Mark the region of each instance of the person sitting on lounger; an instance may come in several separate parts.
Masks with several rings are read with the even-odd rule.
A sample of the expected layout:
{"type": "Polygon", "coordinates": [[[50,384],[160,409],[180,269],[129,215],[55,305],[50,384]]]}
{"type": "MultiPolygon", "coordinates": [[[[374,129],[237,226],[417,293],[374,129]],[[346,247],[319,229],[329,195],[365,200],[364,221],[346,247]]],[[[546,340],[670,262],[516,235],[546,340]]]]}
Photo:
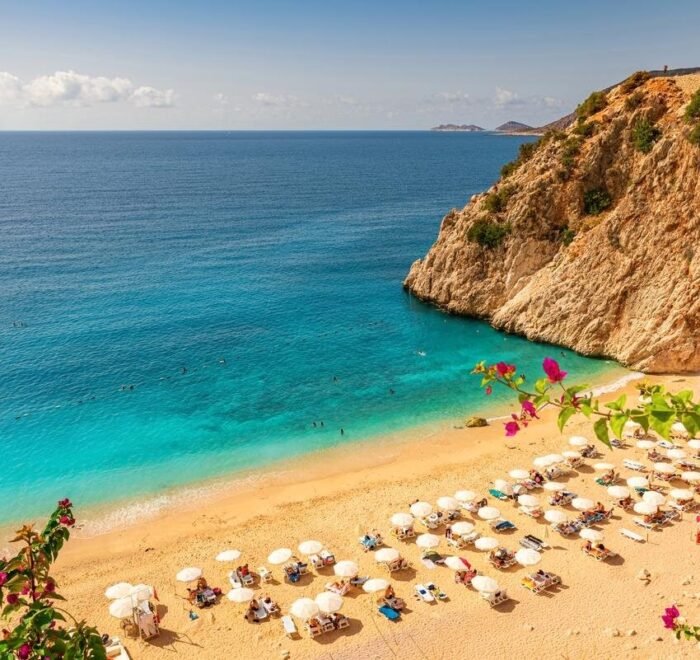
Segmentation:
{"type": "Polygon", "coordinates": [[[533,469],[534,470],[530,470],[530,476],[533,481],[536,485],[541,486],[544,482],[545,480],[542,474],[537,471],[533,469]]]}
{"type": "Polygon", "coordinates": [[[647,456],[648,460],[655,462],[660,462],[666,460],[666,457],[655,449],[652,449],[647,452],[647,456]]]}
{"type": "Polygon", "coordinates": [[[477,510],[480,508],[482,508],[488,505],[488,501],[487,498],[484,497],[483,499],[477,502],[475,506],[476,506],[477,510]]]}
{"type": "Polygon", "coordinates": [[[250,572],[248,564],[246,564],[238,568],[239,576],[244,577],[248,576],[250,572]]]}
{"type": "Polygon", "coordinates": [[[606,513],[606,509],[604,504],[601,502],[597,502],[595,506],[592,510],[593,513],[606,513]]]}
{"type": "Polygon", "coordinates": [[[628,496],[628,497],[621,499],[617,502],[618,506],[625,510],[630,508],[634,505],[634,501],[631,496],[628,496]]]}
{"type": "Polygon", "coordinates": [[[584,447],[581,451],[581,455],[585,458],[589,458],[596,455],[597,451],[594,445],[590,444],[584,447]]]}
{"type": "Polygon", "coordinates": [[[587,552],[591,552],[593,550],[593,546],[591,541],[587,540],[583,545],[583,550],[587,552]]]}

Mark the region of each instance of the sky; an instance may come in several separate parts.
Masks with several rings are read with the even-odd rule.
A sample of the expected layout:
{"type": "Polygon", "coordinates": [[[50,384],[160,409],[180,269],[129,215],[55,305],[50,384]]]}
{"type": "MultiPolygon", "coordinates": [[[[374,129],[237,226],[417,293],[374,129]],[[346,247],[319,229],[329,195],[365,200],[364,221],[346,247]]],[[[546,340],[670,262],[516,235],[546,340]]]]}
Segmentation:
{"type": "Polygon", "coordinates": [[[0,0],[0,130],[74,130],[423,129],[446,122],[473,123],[490,129],[509,119],[540,126],[571,111],[590,91],[617,82],[636,70],[700,66],[700,0],[677,0],[672,3],[620,0],[514,2],[360,0],[257,0],[250,2],[207,0],[99,0],[0,0]]]}

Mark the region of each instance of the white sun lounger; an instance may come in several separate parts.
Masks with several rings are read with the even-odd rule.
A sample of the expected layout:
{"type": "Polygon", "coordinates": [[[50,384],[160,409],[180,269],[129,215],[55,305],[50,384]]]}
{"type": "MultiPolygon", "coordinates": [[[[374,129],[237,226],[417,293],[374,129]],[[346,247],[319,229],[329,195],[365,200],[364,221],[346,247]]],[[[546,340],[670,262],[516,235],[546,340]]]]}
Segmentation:
{"type": "Polygon", "coordinates": [[[646,472],[647,470],[646,466],[640,462],[630,459],[624,459],[623,462],[624,467],[628,469],[640,472],[646,472]]]}
{"type": "Polygon", "coordinates": [[[281,617],[281,619],[285,633],[288,637],[292,638],[298,634],[298,630],[294,621],[290,615],[285,615],[281,617]]]}
{"type": "Polygon", "coordinates": [[[123,645],[118,637],[113,637],[110,645],[106,647],[106,657],[110,660],[131,660],[129,653],[123,645]]]}
{"type": "Polygon", "coordinates": [[[646,541],[641,535],[634,532],[625,528],[620,528],[620,534],[627,538],[636,542],[642,543],[646,541]]]}
{"type": "Polygon", "coordinates": [[[430,603],[435,602],[435,597],[424,585],[420,584],[416,584],[414,588],[416,593],[417,598],[421,599],[425,602],[430,603]]]}
{"type": "Polygon", "coordinates": [[[509,600],[506,590],[503,589],[495,593],[488,593],[480,592],[481,597],[488,602],[491,607],[495,607],[508,600],[509,600]]]}
{"type": "Polygon", "coordinates": [[[258,567],[258,573],[262,582],[264,583],[268,583],[272,581],[272,575],[271,571],[264,566],[258,567]]]}

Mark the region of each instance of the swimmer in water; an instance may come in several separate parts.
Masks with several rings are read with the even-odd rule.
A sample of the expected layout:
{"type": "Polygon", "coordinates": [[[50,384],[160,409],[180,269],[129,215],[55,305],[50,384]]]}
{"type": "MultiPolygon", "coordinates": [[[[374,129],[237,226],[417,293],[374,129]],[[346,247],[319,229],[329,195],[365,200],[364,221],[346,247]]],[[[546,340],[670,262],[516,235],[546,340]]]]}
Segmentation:
{"type": "Polygon", "coordinates": [[[344,435],[344,429],[342,428],[340,428],[340,434],[343,435],[344,435]]]}
{"type": "Polygon", "coordinates": [[[182,374],[186,374],[187,372],[187,368],[183,366],[182,368],[181,366],[181,372],[182,374]]]}

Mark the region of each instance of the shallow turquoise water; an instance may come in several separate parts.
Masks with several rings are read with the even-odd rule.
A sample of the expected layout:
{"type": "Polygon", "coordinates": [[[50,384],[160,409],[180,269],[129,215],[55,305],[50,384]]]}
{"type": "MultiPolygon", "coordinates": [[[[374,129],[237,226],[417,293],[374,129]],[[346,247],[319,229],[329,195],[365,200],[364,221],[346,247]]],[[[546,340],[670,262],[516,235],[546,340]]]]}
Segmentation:
{"type": "Polygon", "coordinates": [[[435,237],[441,216],[493,182],[501,164],[513,157],[524,138],[485,135],[380,133],[150,133],[0,134],[0,355],[1,521],[45,511],[62,495],[86,506],[146,494],[312,450],[450,417],[462,417],[486,401],[469,369],[478,359],[505,359],[532,373],[546,354],[558,356],[575,377],[591,378],[610,365],[499,333],[482,323],[447,316],[408,297],[400,285],[412,260],[423,255],[435,237]]]}

